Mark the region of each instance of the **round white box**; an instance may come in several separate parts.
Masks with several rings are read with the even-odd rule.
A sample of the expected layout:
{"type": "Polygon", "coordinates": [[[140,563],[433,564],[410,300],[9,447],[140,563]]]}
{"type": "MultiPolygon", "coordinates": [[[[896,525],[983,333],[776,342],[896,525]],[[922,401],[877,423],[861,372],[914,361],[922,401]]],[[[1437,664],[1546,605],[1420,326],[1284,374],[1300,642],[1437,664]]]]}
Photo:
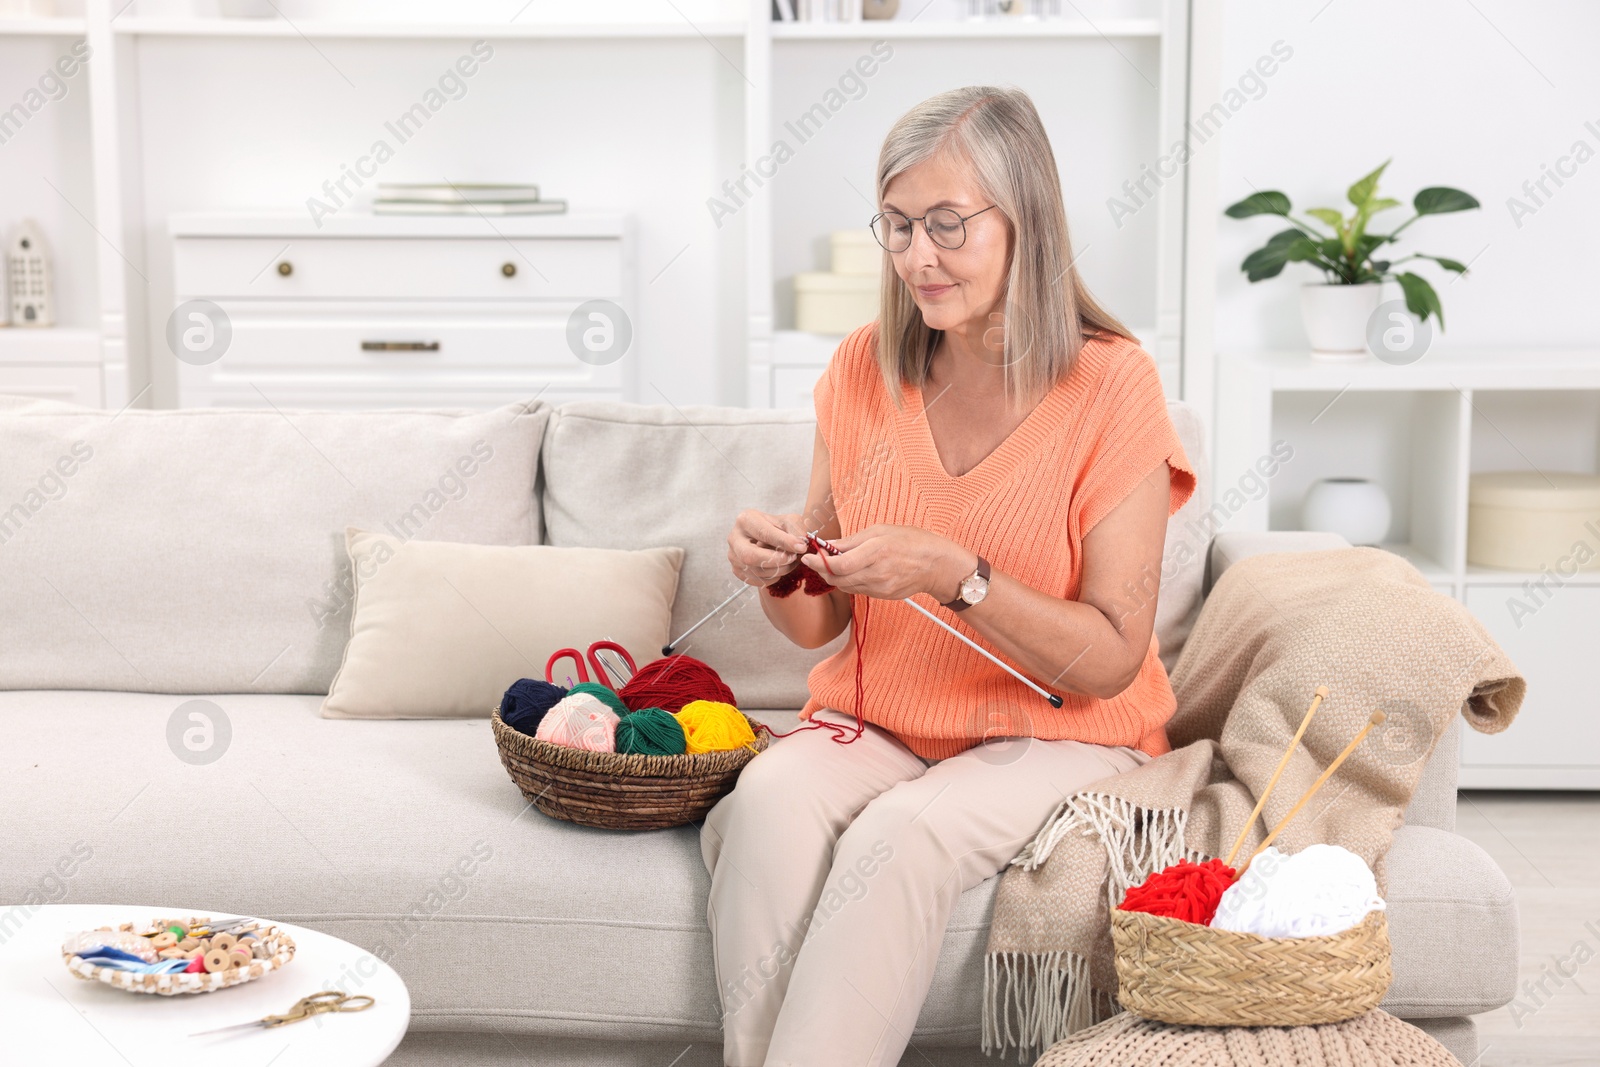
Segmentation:
{"type": "Polygon", "coordinates": [[[831,271],[836,274],[865,275],[878,276],[882,267],[884,252],[869,230],[863,228],[832,232],[830,239],[831,257],[831,271]]]}
{"type": "Polygon", "coordinates": [[[809,272],[795,275],[796,328],[801,331],[839,335],[846,334],[879,317],[879,292],[877,275],[840,274],[827,272],[809,272]]]}
{"type": "Polygon", "coordinates": [[[1565,472],[1479,472],[1470,478],[1467,541],[1467,561],[1476,566],[1533,571],[1546,567],[1569,573],[1573,570],[1600,571],[1600,476],[1565,472]]]}

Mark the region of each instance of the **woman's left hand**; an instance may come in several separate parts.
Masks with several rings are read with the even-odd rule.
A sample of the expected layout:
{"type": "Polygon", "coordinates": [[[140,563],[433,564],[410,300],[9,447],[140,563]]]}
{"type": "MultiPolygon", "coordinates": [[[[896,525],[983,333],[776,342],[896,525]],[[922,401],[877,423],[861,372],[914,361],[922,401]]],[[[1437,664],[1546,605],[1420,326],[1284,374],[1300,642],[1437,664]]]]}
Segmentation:
{"type": "Polygon", "coordinates": [[[954,599],[959,591],[959,583],[977,567],[976,554],[947,539],[919,527],[878,524],[831,542],[842,551],[840,555],[823,557],[816,553],[803,554],[800,561],[826,579],[830,585],[844,592],[862,594],[879,599],[905,599],[917,593],[927,593],[942,604],[954,599]]]}

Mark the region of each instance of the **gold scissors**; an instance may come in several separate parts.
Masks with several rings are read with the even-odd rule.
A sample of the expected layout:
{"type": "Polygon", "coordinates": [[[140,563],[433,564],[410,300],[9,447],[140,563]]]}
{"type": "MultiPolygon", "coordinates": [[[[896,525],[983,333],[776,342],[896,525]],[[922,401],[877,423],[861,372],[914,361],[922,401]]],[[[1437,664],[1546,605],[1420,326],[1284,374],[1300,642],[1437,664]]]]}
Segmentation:
{"type": "Polygon", "coordinates": [[[287,1012],[281,1015],[269,1015],[254,1021],[191,1034],[192,1037],[252,1028],[270,1029],[296,1022],[321,1013],[359,1012],[371,1007],[375,1002],[374,998],[365,995],[351,996],[336,990],[328,990],[302,998],[287,1012]]]}

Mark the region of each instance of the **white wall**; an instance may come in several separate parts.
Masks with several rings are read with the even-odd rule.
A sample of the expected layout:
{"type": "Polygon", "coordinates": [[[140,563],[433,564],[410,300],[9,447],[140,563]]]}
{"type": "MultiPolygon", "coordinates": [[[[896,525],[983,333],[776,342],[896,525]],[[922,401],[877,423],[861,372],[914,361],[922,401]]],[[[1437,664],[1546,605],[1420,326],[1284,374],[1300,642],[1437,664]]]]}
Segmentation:
{"type": "MultiPolygon", "coordinates": [[[[1406,231],[1401,248],[1471,261],[1471,274],[1451,284],[1445,272],[1423,266],[1443,300],[1447,331],[1435,339],[1435,349],[1512,346],[1600,348],[1600,318],[1594,310],[1600,286],[1600,76],[1592,51],[1600,39],[1600,4],[1579,0],[1515,3],[1510,0],[1228,0],[1225,21],[1223,77],[1231,82],[1280,38],[1294,50],[1260,95],[1230,118],[1221,137],[1219,210],[1256,189],[1284,190],[1298,207],[1343,205],[1346,186],[1392,155],[1381,189],[1406,204],[1419,187],[1448,184],[1471,192],[1483,205],[1482,210],[1424,219],[1406,231]],[[1596,154],[1518,226],[1507,207],[1508,197],[1528,198],[1521,188],[1581,140],[1596,154]]],[[[1218,351],[1306,347],[1298,311],[1298,284],[1320,277],[1305,265],[1291,264],[1279,278],[1251,285],[1238,270],[1239,261],[1278,228],[1271,219],[1218,220],[1216,343],[1218,351]]],[[[1411,214],[1399,207],[1378,218],[1396,224],[1411,214]]]]}

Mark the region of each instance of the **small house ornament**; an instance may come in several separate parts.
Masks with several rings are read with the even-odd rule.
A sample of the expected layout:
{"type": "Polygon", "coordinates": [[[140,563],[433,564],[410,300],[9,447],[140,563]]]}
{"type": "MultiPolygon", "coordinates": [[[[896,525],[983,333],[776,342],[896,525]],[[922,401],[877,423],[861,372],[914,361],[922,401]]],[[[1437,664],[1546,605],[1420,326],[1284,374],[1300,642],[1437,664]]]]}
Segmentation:
{"type": "Polygon", "coordinates": [[[11,322],[18,326],[54,326],[54,300],[50,266],[45,244],[37,226],[30,220],[26,220],[15,229],[8,244],[7,259],[11,322]]]}

